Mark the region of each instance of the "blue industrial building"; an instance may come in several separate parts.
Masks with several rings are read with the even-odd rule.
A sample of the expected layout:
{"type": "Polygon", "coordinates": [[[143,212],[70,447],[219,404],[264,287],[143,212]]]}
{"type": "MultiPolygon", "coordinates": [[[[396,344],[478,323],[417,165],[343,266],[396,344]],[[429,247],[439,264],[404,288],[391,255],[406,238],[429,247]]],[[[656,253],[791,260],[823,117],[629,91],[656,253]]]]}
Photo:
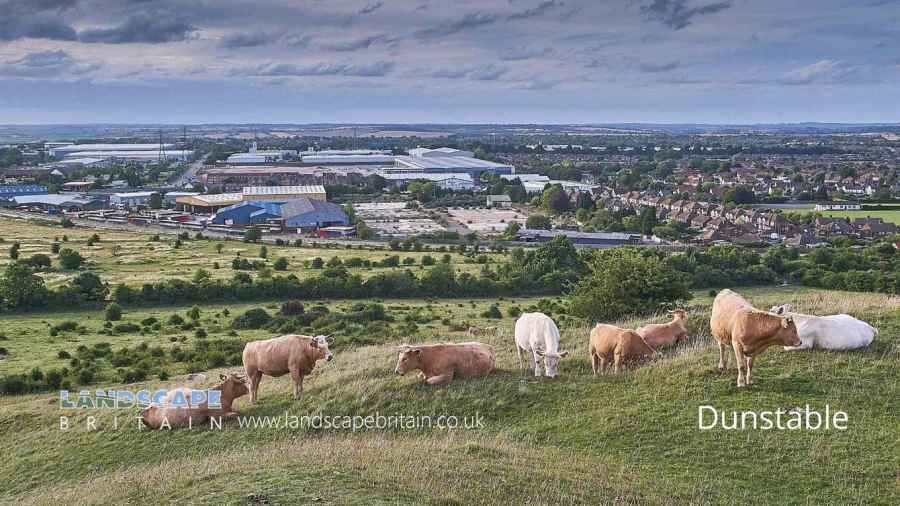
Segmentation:
{"type": "Polygon", "coordinates": [[[305,198],[278,201],[244,201],[222,209],[212,218],[211,223],[219,225],[248,226],[269,223],[279,223],[286,229],[312,230],[324,227],[349,225],[349,218],[342,208],[336,204],[305,198]]]}
{"type": "Polygon", "coordinates": [[[2,185],[0,188],[0,199],[6,199],[8,200],[18,196],[35,195],[44,195],[48,193],[48,189],[44,186],[40,185],[2,185]]]}

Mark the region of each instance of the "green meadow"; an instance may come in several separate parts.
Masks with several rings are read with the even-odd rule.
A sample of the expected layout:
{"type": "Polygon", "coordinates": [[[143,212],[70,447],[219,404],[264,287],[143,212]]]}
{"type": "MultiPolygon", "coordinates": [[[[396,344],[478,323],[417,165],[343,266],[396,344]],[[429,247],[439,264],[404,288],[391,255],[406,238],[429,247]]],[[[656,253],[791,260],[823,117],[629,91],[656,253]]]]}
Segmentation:
{"type": "MultiPolygon", "coordinates": [[[[245,396],[234,404],[244,418],[319,415],[342,416],[394,415],[480,417],[482,427],[344,430],[303,427],[241,427],[238,420],[227,421],[224,428],[150,432],[136,427],[137,409],[106,410],[60,409],[56,393],[0,397],[0,446],[7,453],[0,463],[0,502],[22,504],[447,504],[900,504],[900,299],[890,296],[785,287],[738,290],[761,308],[790,301],[801,312],[820,314],[847,313],[866,320],[880,330],[875,342],[866,349],[848,352],[769,350],[757,360],[753,387],[736,390],[734,365],[725,375],[717,371],[718,352],[708,333],[710,294],[697,292],[689,307],[691,339],[652,363],[632,367],[623,374],[592,377],[587,352],[588,325],[573,318],[561,318],[562,347],[571,351],[556,379],[535,379],[518,371],[509,308],[540,304],[536,299],[496,300],[381,301],[394,320],[366,341],[338,341],[333,361],[317,365],[299,402],[291,400],[289,378],[263,378],[258,406],[250,406],[245,396]],[[401,377],[393,373],[398,343],[467,339],[460,322],[493,328],[476,338],[497,347],[498,371],[486,378],[429,388],[414,374],[401,377]],[[711,405],[720,410],[788,410],[808,405],[823,412],[826,406],[848,413],[848,430],[746,431],[699,430],[698,406],[711,405]],[[429,313],[410,334],[404,314],[429,313]],[[482,312],[496,302],[503,317],[483,318],[482,312]],[[60,416],[67,416],[68,430],[60,430],[60,416]],[[87,429],[88,417],[95,417],[96,430],[87,429]]],[[[165,325],[155,331],[96,335],[104,320],[100,311],[0,316],[9,357],[0,361],[0,374],[64,365],[57,352],[106,341],[114,348],[144,344],[171,347],[171,336],[184,334],[187,346],[198,338],[165,325]],[[88,331],[49,336],[48,328],[63,320],[78,320],[88,331]]],[[[229,337],[225,308],[233,317],[252,307],[278,308],[276,303],[199,306],[208,342],[229,337]]],[[[171,377],[124,385],[111,380],[96,387],[173,388],[189,382],[175,365],[171,377]]],[[[187,306],[126,310],[123,322],[187,313],[187,306]]],[[[265,330],[239,330],[238,340],[271,337],[265,330]]],[[[192,385],[208,386],[219,373],[240,369],[230,366],[205,371],[209,379],[192,385]]],[[[628,327],[665,319],[663,315],[617,322],[628,327]]],[[[349,311],[350,301],[328,301],[332,313],[349,311]]]]}

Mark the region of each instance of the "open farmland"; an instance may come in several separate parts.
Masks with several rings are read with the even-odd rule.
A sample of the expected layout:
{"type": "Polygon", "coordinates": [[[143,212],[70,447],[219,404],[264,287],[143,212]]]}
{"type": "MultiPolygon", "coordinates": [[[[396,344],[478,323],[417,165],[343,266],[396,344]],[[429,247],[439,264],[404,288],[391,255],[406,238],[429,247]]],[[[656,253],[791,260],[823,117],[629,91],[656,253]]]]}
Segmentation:
{"type": "MultiPolygon", "coordinates": [[[[735,504],[897,504],[900,499],[900,455],[897,451],[900,385],[900,301],[894,296],[789,288],[739,289],[761,308],[790,301],[802,312],[825,314],[844,312],[867,320],[881,330],[872,346],[855,352],[786,352],[773,347],[757,361],[755,387],[736,391],[734,369],[723,375],[715,369],[718,353],[708,334],[709,295],[698,291],[689,308],[691,339],[659,361],[619,374],[592,378],[586,348],[588,325],[561,315],[562,347],[573,354],[562,362],[560,378],[537,380],[520,376],[510,333],[515,319],[506,313],[513,304],[525,307],[536,300],[497,301],[504,310],[501,320],[477,316],[491,301],[444,300],[431,302],[383,301],[395,321],[389,334],[371,336],[370,343],[339,342],[333,362],[318,364],[300,401],[290,401],[290,379],[263,379],[258,406],[239,398],[235,406],[246,417],[269,417],[270,424],[242,428],[235,419],[222,430],[140,431],[130,424],[113,430],[113,416],[127,421],[137,410],[60,411],[52,394],[28,395],[0,399],[0,442],[9,454],[0,464],[1,475],[18,477],[0,488],[0,502],[30,504],[119,504],[154,499],[184,503],[323,504],[735,504]],[[445,387],[426,387],[416,375],[395,376],[396,343],[465,338],[462,332],[434,320],[404,334],[403,315],[416,309],[498,328],[479,339],[497,347],[499,371],[487,378],[455,382],[445,387]],[[701,403],[734,410],[831,406],[849,413],[848,431],[700,431],[696,412],[701,403]],[[482,416],[483,426],[477,430],[424,428],[350,431],[273,426],[279,416],[318,414],[334,415],[384,414],[482,416]],[[88,415],[99,416],[98,431],[84,428],[88,415]],[[70,430],[59,430],[59,415],[69,414],[70,430]]],[[[45,342],[45,324],[75,318],[91,330],[79,342],[102,338],[117,347],[146,341],[158,343],[161,335],[94,336],[93,329],[103,323],[99,311],[73,314],[10,315],[0,318],[3,328],[15,330],[4,344],[13,351],[35,340],[42,348],[15,369],[45,360],[52,366],[56,351],[77,342],[45,342]]],[[[213,325],[225,325],[224,309],[234,316],[252,306],[274,308],[275,304],[200,306],[202,324],[210,330],[209,342],[220,338],[213,325]]],[[[187,312],[186,306],[126,311],[124,321],[187,312]]],[[[184,385],[184,377],[140,382],[130,388],[184,385]]],[[[239,331],[240,340],[267,337],[264,331],[239,331]]],[[[331,301],[332,311],[347,312],[350,302],[331,301]]],[[[649,320],[641,317],[617,323],[632,328],[649,320]]]]}
{"type": "MultiPolygon", "coordinates": [[[[380,250],[356,247],[351,249],[341,245],[331,247],[281,246],[266,244],[267,259],[259,258],[261,244],[245,243],[236,239],[222,239],[184,240],[178,248],[175,244],[175,236],[162,234],[160,242],[150,241],[151,234],[95,229],[79,227],[68,229],[22,220],[0,218],[0,237],[4,241],[0,246],[4,251],[14,242],[21,243],[20,258],[27,258],[35,254],[45,254],[54,259],[51,248],[54,243],[59,243],[61,247],[74,249],[86,258],[91,270],[112,284],[122,283],[135,286],[170,278],[190,279],[197,269],[207,269],[213,279],[231,278],[236,271],[231,268],[233,260],[238,257],[263,261],[271,268],[276,259],[283,256],[290,263],[286,273],[292,273],[299,277],[309,276],[320,270],[310,268],[309,263],[316,257],[327,261],[334,256],[341,259],[356,258],[371,262],[376,262],[398,254],[401,259],[412,258],[414,262],[410,267],[414,269],[422,268],[422,258],[428,254],[437,260],[446,253],[435,251],[390,251],[386,245],[380,250]],[[101,241],[88,246],[87,241],[95,233],[101,237],[101,241]]],[[[458,253],[447,253],[456,267],[462,272],[477,272],[481,267],[458,253]]],[[[42,274],[50,287],[58,286],[76,274],[59,270],[42,274]]],[[[356,267],[349,270],[364,277],[391,269],[378,267],[356,267]]],[[[5,252],[0,259],[0,269],[11,261],[5,252]]],[[[488,254],[488,260],[501,261],[501,254],[488,254]]],[[[259,271],[245,271],[258,277],[259,271]]]]}

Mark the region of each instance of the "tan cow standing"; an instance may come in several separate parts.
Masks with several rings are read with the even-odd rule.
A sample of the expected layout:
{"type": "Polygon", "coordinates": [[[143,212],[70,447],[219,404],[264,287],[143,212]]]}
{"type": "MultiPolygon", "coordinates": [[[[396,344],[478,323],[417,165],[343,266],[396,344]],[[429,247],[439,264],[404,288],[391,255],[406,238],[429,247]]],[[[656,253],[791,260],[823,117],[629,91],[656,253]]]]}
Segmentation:
{"type": "Polygon", "coordinates": [[[263,375],[278,377],[290,373],[293,386],[293,400],[299,399],[302,392],[302,386],[303,378],[311,373],[317,361],[323,359],[329,362],[332,358],[332,354],[329,350],[326,336],[285,335],[280,337],[264,340],[250,342],[246,344],[243,353],[243,365],[250,384],[251,403],[255,404],[257,400],[259,384],[263,375]]]}
{"type": "Polygon", "coordinates": [[[801,344],[793,318],[780,316],[754,308],[748,301],[734,291],[724,289],[715,297],[710,324],[712,335],[718,342],[720,354],[719,371],[726,371],[728,363],[727,346],[733,347],[738,367],[737,387],[742,387],[753,384],[752,372],[754,364],[754,358],[772,345],[797,346],[801,344]]]}
{"type": "Polygon", "coordinates": [[[625,362],[630,361],[636,361],[655,358],[657,353],[637,332],[605,324],[597,324],[590,334],[589,353],[591,357],[592,367],[595,376],[604,370],[608,361],[614,360],[614,372],[618,373],[625,362]]]}
{"type": "Polygon", "coordinates": [[[495,368],[495,352],[492,346],[476,342],[465,342],[411,346],[407,345],[401,346],[395,372],[400,375],[416,369],[421,371],[427,383],[431,385],[440,385],[449,383],[456,378],[468,378],[488,375],[495,368]]]}
{"type": "Polygon", "coordinates": [[[642,336],[648,345],[655,349],[676,344],[687,338],[688,334],[685,322],[686,313],[684,309],[677,309],[667,312],[673,316],[673,320],[664,324],[649,324],[635,330],[642,336]]]}
{"type": "Polygon", "coordinates": [[[199,426],[211,418],[222,417],[231,417],[239,415],[231,408],[234,400],[248,393],[248,389],[244,378],[232,374],[228,375],[219,375],[222,382],[208,389],[221,391],[221,407],[217,409],[210,409],[206,401],[195,407],[190,406],[191,394],[191,388],[180,388],[169,391],[160,401],[159,405],[150,406],[140,413],[142,422],[151,429],[189,427],[199,426]],[[176,407],[172,405],[175,398],[179,393],[189,405],[176,407]]]}

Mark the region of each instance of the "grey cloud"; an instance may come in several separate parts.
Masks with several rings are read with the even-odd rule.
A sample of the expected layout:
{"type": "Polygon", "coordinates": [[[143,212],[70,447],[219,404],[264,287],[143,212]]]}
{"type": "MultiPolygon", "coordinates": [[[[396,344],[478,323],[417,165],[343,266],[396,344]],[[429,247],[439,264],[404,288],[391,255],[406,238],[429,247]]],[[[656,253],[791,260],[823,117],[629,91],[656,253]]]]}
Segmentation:
{"type": "Polygon", "coordinates": [[[518,61],[532,59],[550,55],[554,51],[549,47],[540,48],[518,47],[511,48],[508,48],[501,52],[500,59],[504,61],[518,61]]]}
{"type": "Polygon", "coordinates": [[[130,43],[161,43],[182,41],[190,37],[198,29],[183,19],[173,18],[171,14],[165,13],[156,14],[147,12],[135,14],[123,23],[112,28],[90,29],[79,32],[79,38],[82,42],[93,43],[125,44],[130,43]]]}
{"type": "Polygon", "coordinates": [[[53,78],[68,76],[79,76],[92,72],[101,66],[97,64],[85,64],[78,61],[65,51],[61,50],[47,50],[29,53],[17,59],[0,64],[0,76],[24,78],[53,78]]]}
{"type": "Polygon", "coordinates": [[[377,77],[388,75],[395,65],[393,62],[382,61],[361,65],[346,63],[322,63],[306,65],[283,63],[269,63],[248,69],[240,69],[234,72],[238,75],[276,77],[330,76],[377,77]]]}
{"type": "Polygon", "coordinates": [[[353,51],[368,48],[377,44],[394,44],[400,39],[383,34],[379,34],[361,38],[348,40],[340,42],[326,43],[322,44],[323,48],[336,51],[353,51]]]}
{"type": "Polygon", "coordinates": [[[471,12],[458,19],[448,21],[438,25],[415,32],[415,36],[420,39],[435,39],[455,34],[462,31],[496,23],[499,17],[495,14],[480,12],[471,12]]]}
{"type": "Polygon", "coordinates": [[[241,32],[230,34],[223,38],[221,42],[221,46],[230,49],[234,49],[250,47],[256,47],[270,44],[276,41],[280,38],[279,34],[268,33],[263,31],[255,31],[251,32],[241,32]]]}
{"type": "Polygon", "coordinates": [[[291,47],[298,48],[306,48],[312,43],[313,37],[309,35],[292,34],[287,36],[283,39],[286,44],[291,47]]]}
{"type": "Polygon", "coordinates": [[[552,10],[563,6],[563,3],[556,0],[546,0],[534,7],[508,16],[507,19],[511,21],[520,20],[541,16],[552,10]]]}
{"type": "Polygon", "coordinates": [[[688,0],[652,0],[651,2],[642,6],[641,11],[650,19],[659,21],[673,30],[680,30],[690,25],[695,17],[716,13],[730,8],[732,5],[731,1],[724,1],[702,5],[697,7],[688,7],[688,0]]]}
{"type": "Polygon", "coordinates": [[[379,9],[384,5],[382,1],[375,1],[367,4],[361,9],[360,8],[359,14],[365,15],[374,12],[379,9]]]}
{"type": "Polygon", "coordinates": [[[435,69],[424,73],[430,77],[440,79],[461,79],[466,78],[479,81],[490,81],[497,80],[502,76],[507,73],[508,69],[492,64],[485,64],[487,65],[473,66],[447,67],[435,69]]]}
{"type": "Polygon", "coordinates": [[[639,65],[639,69],[643,72],[648,73],[660,73],[669,71],[677,69],[681,66],[680,62],[676,61],[670,61],[672,62],[654,63],[644,63],[639,65]]]}
{"type": "Polygon", "coordinates": [[[76,0],[13,0],[5,2],[0,2],[0,41],[9,41],[26,38],[57,40],[64,40],[68,41],[77,39],[75,30],[68,24],[59,19],[59,14],[68,9],[75,6],[76,0]]]}

